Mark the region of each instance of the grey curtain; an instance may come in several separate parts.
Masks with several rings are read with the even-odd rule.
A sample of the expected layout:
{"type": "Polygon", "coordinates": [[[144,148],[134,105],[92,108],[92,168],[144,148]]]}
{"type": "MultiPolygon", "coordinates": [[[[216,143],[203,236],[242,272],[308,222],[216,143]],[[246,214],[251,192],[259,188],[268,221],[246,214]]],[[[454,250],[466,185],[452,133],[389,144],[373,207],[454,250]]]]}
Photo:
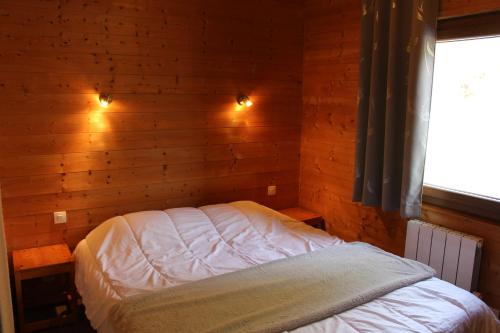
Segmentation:
{"type": "Polygon", "coordinates": [[[401,217],[416,217],[420,216],[423,179],[432,86],[438,4],[438,0],[362,0],[360,77],[358,107],[355,173],[353,200],[368,206],[380,207],[386,211],[400,211],[401,217]]]}

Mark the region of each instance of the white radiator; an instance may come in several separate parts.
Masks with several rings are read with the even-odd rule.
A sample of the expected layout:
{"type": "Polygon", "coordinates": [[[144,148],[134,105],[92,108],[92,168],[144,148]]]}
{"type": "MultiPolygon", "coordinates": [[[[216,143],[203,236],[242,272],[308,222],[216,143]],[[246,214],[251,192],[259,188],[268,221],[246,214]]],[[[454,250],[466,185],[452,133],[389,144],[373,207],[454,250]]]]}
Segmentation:
{"type": "Polygon", "coordinates": [[[409,220],[407,227],[407,231],[405,249],[405,258],[413,259],[430,266],[436,270],[436,276],[466,290],[473,292],[477,289],[482,244],[483,240],[477,237],[465,234],[431,224],[416,220],[409,220]]]}

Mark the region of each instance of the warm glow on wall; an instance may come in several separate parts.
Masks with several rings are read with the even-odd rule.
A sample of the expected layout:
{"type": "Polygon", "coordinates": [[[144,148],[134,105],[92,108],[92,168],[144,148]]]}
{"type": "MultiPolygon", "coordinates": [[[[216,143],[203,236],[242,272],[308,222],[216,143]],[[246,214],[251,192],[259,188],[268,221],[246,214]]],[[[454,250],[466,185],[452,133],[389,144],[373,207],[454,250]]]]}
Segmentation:
{"type": "Polygon", "coordinates": [[[234,110],[235,108],[235,111],[239,112],[244,111],[242,110],[246,107],[244,105],[236,104],[234,110]]]}
{"type": "Polygon", "coordinates": [[[89,114],[89,124],[91,132],[103,132],[109,130],[108,121],[107,122],[106,112],[104,109],[108,108],[112,101],[112,97],[111,94],[101,93],[98,97],[99,106],[89,114]]]}
{"type": "Polygon", "coordinates": [[[103,93],[99,95],[99,102],[102,107],[107,108],[112,101],[112,96],[109,94],[103,94],[103,93]]]}
{"type": "Polygon", "coordinates": [[[103,132],[107,130],[108,130],[108,125],[107,120],[105,116],[102,111],[96,110],[98,111],[91,112],[89,116],[90,130],[93,132],[103,132]]]}

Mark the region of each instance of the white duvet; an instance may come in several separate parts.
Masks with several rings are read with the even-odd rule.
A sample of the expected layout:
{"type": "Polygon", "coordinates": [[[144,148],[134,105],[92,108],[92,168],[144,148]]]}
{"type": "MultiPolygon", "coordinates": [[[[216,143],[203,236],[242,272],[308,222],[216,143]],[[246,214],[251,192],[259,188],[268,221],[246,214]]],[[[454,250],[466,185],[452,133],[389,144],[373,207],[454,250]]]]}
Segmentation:
{"type": "MultiPolygon", "coordinates": [[[[324,232],[293,220],[277,212],[253,202],[242,201],[228,204],[211,205],[198,208],[182,208],[134,213],[113,218],[103,223],[82,240],[75,250],[76,267],[75,282],[86,309],[86,313],[93,327],[102,332],[110,331],[106,319],[112,306],[129,296],[157,289],[170,287],[261,264],[266,262],[344,243],[343,241],[324,232]]],[[[432,278],[398,290],[356,308],[295,330],[296,333],[333,332],[496,332],[498,322],[488,307],[480,300],[470,293],[438,279],[432,278]]]]}

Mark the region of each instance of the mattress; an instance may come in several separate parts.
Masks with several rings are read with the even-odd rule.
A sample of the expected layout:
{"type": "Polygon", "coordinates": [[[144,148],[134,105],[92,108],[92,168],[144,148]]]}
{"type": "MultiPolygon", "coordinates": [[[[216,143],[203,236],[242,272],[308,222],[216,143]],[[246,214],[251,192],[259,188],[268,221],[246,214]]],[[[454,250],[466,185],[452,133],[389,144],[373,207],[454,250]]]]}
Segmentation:
{"type": "MultiPolygon", "coordinates": [[[[250,267],[263,263],[345,243],[340,239],[299,222],[268,208],[246,200],[227,204],[212,205],[195,208],[178,208],[161,211],[150,211],[134,213],[116,217],[104,222],[79,243],[74,253],[76,263],[75,282],[86,309],[86,313],[93,327],[102,332],[111,332],[106,320],[112,306],[129,296],[174,286],[250,267]]],[[[368,303],[315,323],[296,329],[295,333],[330,332],[495,332],[498,323],[491,311],[483,302],[468,292],[436,278],[432,278],[397,290],[368,303]]]]}

